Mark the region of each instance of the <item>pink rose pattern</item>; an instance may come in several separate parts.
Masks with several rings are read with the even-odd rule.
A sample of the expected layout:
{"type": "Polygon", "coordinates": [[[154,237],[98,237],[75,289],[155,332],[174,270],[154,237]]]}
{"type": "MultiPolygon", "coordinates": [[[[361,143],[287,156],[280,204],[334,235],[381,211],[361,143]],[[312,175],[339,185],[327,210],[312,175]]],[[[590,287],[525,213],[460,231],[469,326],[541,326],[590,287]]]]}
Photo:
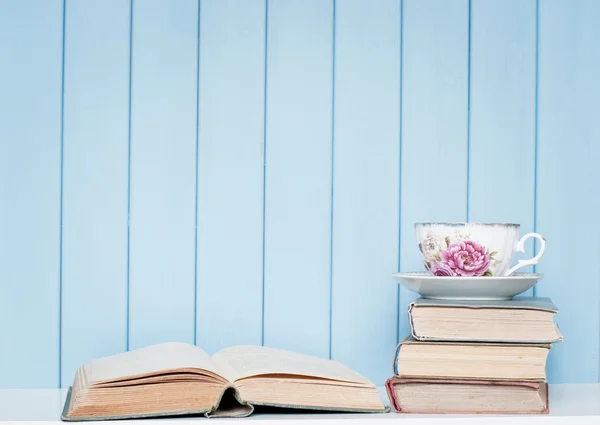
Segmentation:
{"type": "Polygon", "coordinates": [[[490,254],[486,247],[472,240],[466,239],[448,243],[446,250],[441,250],[435,256],[434,261],[424,263],[426,268],[435,276],[465,276],[469,277],[476,276],[491,276],[492,274],[490,267],[491,264],[495,263],[494,256],[496,252],[490,254]]]}
{"type": "Polygon", "coordinates": [[[486,248],[476,242],[469,240],[466,240],[449,245],[447,250],[439,252],[443,264],[447,265],[452,272],[457,276],[482,276],[489,268],[491,260],[489,253],[486,252],[486,248]]]}
{"type": "Polygon", "coordinates": [[[433,263],[430,268],[431,273],[436,276],[454,276],[454,274],[452,270],[447,264],[441,263],[433,263]]]}

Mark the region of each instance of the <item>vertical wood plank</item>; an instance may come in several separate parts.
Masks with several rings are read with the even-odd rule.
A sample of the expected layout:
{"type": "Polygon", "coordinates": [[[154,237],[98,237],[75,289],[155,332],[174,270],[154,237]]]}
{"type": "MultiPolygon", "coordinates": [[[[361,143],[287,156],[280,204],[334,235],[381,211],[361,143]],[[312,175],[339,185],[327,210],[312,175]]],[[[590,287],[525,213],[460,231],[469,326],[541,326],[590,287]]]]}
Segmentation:
{"type": "MultiPolygon", "coordinates": [[[[466,220],[467,156],[468,37],[468,23],[469,15],[468,0],[430,0],[426,1],[404,0],[403,15],[402,120],[401,195],[400,270],[404,272],[423,271],[424,267],[417,245],[414,227],[414,223],[428,221],[462,221],[466,220]]],[[[399,309],[399,340],[404,339],[410,332],[407,311],[408,304],[419,296],[401,286],[399,309]]]]}
{"type": "Polygon", "coordinates": [[[379,385],[389,376],[397,332],[397,286],[390,276],[398,267],[400,120],[400,0],[379,0],[370,2],[348,0],[336,2],[336,15],[334,153],[332,333],[332,357],[364,374],[379,385]]]}
{"type": "MultiPolygon", "coordinates": [[[[469,183],[469,220],[477,222],[513,222],[521,225],[521,235],[534,231],[535,175],[536,54],[536,0],[472,0],[471,45],[471,77],[469,183]]],[[[533,258],[533,241],[529,241],[525,253],[516,255],[513,264],[519,259],[533,258]]],[[[532,272],[532,266],[519,271],[532,272]]]]}
{"type": "Polygon", "coordinates": [[[126,350],[127,306],[127,249],[129,66],[129,38],[130,6],[128,0],[68,1],[66,13],[64,123],[63,222],[62,365],[62,386],[71,386],[77,367],[93,359],[126,350]]]}
{"type": "Polygon", "coordinates": [[[600,3],[593,0],[571,1],[541,1],[539,5],[538,157],[537,228],[548,240],[547,250],[537,269],[546,275],[537,286],[537,296],[550,296],[561,310],[556,319],[566,339],[564,343],[554,345],[550,353],[548,367],[550,382],[598,382],[600,271],[598,264],[600,245],[596,242],[600,231],[600,195],[598,187],[600,180],[600,125],[597,117],[600,106],[600,25],[600,3]]]}
{"type": "Polygon", "coordinates": [[[130,255],[129,282],[130,288],[129,337],[130,349],[168,340],[193,342],[195,331],[194,309],[195,303],[195,239],[197,90],[198,0],[169,1],[165,0],[134,1],[133,10],[132,84],[131,105],[130,215],[130,255]]]}
{"type": "Polygon", "coordinates": [[[262,344],[262,283],[264,92],[265,0],[202,0],[200,4],[200,78],[198,167],[197,344],[211,352],[236,344],[262,344]]]}
{"type": "Polygon", "coordinates": [[[5,1],[0,3],[0,126],[0,357],[0,388],[57,387],[59,378],[60,215],[62,59],[63,1],[28,1],[5,1]]]}
{"type": "Polygon", "coordinates": [[[272,1],[268,4],[267,85],[265,215],[265,305],[264,341],[266,345],[304,352],[325,357],[329,356],[331,208],[331,153],[333,21],[333,2],[317,0],[291,0],[286,2],[272,1]]]}

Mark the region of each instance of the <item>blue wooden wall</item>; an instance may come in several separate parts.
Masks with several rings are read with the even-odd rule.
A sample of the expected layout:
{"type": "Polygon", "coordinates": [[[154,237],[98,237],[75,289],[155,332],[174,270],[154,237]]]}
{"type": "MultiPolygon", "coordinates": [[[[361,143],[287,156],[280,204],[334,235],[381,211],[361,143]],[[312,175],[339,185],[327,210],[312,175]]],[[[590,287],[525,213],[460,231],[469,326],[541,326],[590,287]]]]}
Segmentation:
{"type": "Polygon", "coordinates": [[[552,297],[561,310],[557,318],[566,340],[551,350],[548,375],[551,382],[595,382],[599,380],[600,305],[600,2],[591,0],[0,0],[0,387],[68,387],[78,366],[94,358],[170,339],[195,343],[211,352],[235,344],[265,344],[338,359],[380,384],[390,375],[394,347],[408,332],[406,306],[415,295],[397,286],[390,272],[421,270],[412,227],[415,221],[514,221],[522,224],[522,233],[537,230],[548,239],[548,248],[536,271],[546,273],[534,293],[552,297]]]}

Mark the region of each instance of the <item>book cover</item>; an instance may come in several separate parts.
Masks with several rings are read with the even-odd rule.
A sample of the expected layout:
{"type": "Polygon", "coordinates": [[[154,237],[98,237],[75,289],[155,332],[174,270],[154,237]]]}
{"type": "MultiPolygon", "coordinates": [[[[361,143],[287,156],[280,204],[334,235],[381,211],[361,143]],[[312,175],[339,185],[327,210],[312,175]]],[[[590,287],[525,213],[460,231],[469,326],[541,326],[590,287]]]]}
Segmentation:
{"type": "MultiPolygon", "coordinates": [[[[475,309],[498,309],[535,310],[551,312],[556,314],[558,309],[551,299],[546,297],[533,297],[523,296],[504,301],[488,300],[444,300],[420,298],[410,303],[408,308],[409,324],[413,338],[420,341],[462,341],[485,342],[498,342],[527,343],[532,341],[515,338],[514,337],[509,340],[504,339],[482,338],[469,338],[467,339],[458,337],[452,338],[439,338],[421,335],[416,331],[413,310],[419,307],[451,307],[475,309]]],[[[539,339],[535,341],[538,343],[549,343],[562,342],[564,338],[557,324],[554,324],[556,338],[550,339],[539,339]]]]}
{"type": "Polygon", "coordinates": [[[247,417],[253,414],[256,406],[270,407],[308,411],[320,411],[346,413],[388,413],[392,410],[390,406],[384,406],[383,410],[331,408],[326,406],[311,406],[289,405],[270,403],[249,403],[241,399],[238,391],[233,387],[229,387],[224,390],[215,406],[211,409],[178,411],[146,414],[140,414],[116,416],[83,417],[71,417],[68,413],[72,391],[72,387],[69,387],[61,416],[61,420],[67,422],[76,422],[99,421],[131,419],[144,419],[174,417],[185,416],[203,416],[207,418],[240,418],[247,417]]]}
{"type": "Polygon", "coordinates": [[[247,417],[253,413],[254,407],[241,399],[237,390],[233,387],[225,388],[213,409],[179,411],[144,414],[137,414],[117,416],[105,416],[73,417],[68,414],[72,392],[72,387],[69,387],[61,416],[62,421],[71,422],[98,421],[132,419],[144,419],[180,416],[204,416],[208,418],[215,417],[230,418],[247,417]]]}
{"type": "Polygon", "coordinates": [[[516,297],[510,300],[505,300],[501,301],[495,300],[455,300],[419,298],[412,302],[409,306],[444,306],[457,307],[480,308],[522,309],[527,309],[547,311],[557,313],[558,309],[551,299],[546,297],[524,297],[516,297]]]}
{"type": "Polygon", "coordinates": [[[385,387],[393,409],[399,413],[453,414],[549,414],[549,407],[548,384],[544,382],[498,381],[491,380],[483,381],[454,380],[440,379],[413,379],[393,377],[386,381],[385,387]],[[446,389],[441,396],[436,398],[435,402],[428,403],[431,408],[424,409],[414,408],[402,408],[403,403],[398,394],[397,387],[411,384],[438,385],[446,389]],[[517,408],[516,404],[512,405],[498,401],[494,394],[495,390],[501,387],[505,388],[509,387],[520,390],[525,389],[537,400],[541,407],[530,407],[529,409],[517,408]],[[488,392],[488,405],[484,410],[475,406],[473,395],[457,396],[456,388],[461,386],[474,386],[481,387],[481,394],[488,392]],[[445,394],[454,396],[454,402],[461,401],[463,407],[448,407],[452,402],[450,398],[443,400],[445,394]],[[473,406],[468,408],[464,406],[469,405],[473,406]],[[445,405],[447,408],[438,408],[445,405]]]}
{"type": "Polygon", "coordinates": [[[552,344],[544,343],[513,343],[493,342],[453,341],[419,341],[411,335],[409,335],[397,345],[394,355],[392,367],[395,375],[399,375],[398,368],[399,355],[403,345],[423,345],[470,346],[474,347],[477,346],[484,346],[504,348],[509,347],[535,347],[550,350],[552,344]]]}

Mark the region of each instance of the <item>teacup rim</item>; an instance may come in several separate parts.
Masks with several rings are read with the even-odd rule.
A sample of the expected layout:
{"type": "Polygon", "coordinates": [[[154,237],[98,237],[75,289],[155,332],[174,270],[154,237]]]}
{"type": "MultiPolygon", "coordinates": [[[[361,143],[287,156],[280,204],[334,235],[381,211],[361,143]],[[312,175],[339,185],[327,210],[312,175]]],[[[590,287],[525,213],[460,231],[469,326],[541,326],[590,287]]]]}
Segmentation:
{"type": "Polygon", "coordinates": [[[447,226],[460,226],[462,227],[467,225],[488,226],[495,226],[516,227],[520,227],[520,224],[515,223],[499,222],[418,222],[413,224],[415,227],[430,226],[434,225],[447,226]]]}

